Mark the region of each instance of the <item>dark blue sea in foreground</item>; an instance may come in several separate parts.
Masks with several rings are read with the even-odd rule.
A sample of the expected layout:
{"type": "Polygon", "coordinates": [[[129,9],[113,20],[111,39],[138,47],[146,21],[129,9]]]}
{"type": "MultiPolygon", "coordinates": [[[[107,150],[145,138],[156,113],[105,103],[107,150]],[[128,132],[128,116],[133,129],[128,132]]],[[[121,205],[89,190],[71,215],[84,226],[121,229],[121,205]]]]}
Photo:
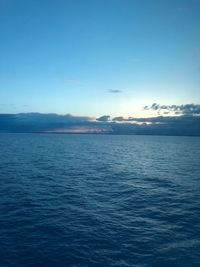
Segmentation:
{"type": "Polygon", "coordinates": [[[0,134],[0,267],[85,267],[89,266],[116,267],[158,267],[200,267],[200,137],[128,136],[90,135],[19,134],[0,134]]]}

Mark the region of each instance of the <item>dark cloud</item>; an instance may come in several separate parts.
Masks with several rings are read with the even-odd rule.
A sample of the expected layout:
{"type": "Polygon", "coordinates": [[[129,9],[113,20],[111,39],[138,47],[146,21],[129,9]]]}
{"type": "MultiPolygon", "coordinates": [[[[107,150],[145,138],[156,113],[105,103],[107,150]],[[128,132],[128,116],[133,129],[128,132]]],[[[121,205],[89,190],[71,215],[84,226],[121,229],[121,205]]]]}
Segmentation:
{"type": "Polygon", "coordinates": [[[105,115],[103,116],[102,116],[96,119],[97,121],[102,122],[108,122],[110,120],[110,116],[109,115],[105,115]]]}
{"type": "Polygon", "coordinates": [[[200,116],[183,115],[185,116],[170,116],[166,117],[162,116],[149,118],[129,118],[123,121],[125,123],[119,123],[113,122],[112,125],[113,132],[117,134],[137,134],[160,135],[181,135],[200,136],[200,116]]]}
{"type": "Polygon", "coordinates": [[[76,122],[80,122],[91,121],[95,119],[93,117],[83,116],[74,116],[70,114],[66,114],[68,115],[64,115],[64,119],[68,121],[69,122],[78,123],[76,122]]]}
{"type": "Polygon", "coordinates": [[[64,115],[60,115],[51,113],[51,114],[29,113],[22,113],[18,114],[0,114],[0,131],[7,132],[35,132],[52,131],[55,129],[63,129],[72,127],[77,126],[89,126],[92,124],[93,118],[87,117],[75,116],[69,115],[71,114],[64,115]]]}
{"type": "Polygon", "coordinates": [[[117,116],[119,117],[115,117],[111,120],[114,121],[118,122],[125,121],[125,118],[122,116],[117,116]]]}
{"type": "Polygon", "coordinates": [[[173,112],[178,115],[200,115],[200,104],[194,104],[176,105],[162,105],[155,103],[154,103],[150,106],[146,106],[145,105],[144,110],[151,110],[161,112],[165,112],[166,115],[166,112],[173,112]]]}
{"type": "Polygon", "coordinates": [[[92,117],[80,116],[74,116],[70,114],[62,115],[60,115],[52,113],[45,114],[37,113],[18,113],[20,114],[16,114],[15,117],[18,121],[22,122],[33,123],[35,122],[40,124],[59,123],[64,123],[71,124],[84,122],[93,120],[93,118],[92,117]]]}
{"type": "MultiPolygon", "coordinates": [[[[81,116],[74,116],[70,114],[65,115],[32,113],[10,114],[0,114],[0,132],[52,132],[75,133],[89,133],[110,134],[108,133],[117,134],[137,134],[160,135],[183,135],[200,136],[200,117],[198,111],[198,105],[188,104],[189,105],[175,106],[176,105],[170,106],[171,109],[179,111],[184,111],[186,114],[175,116],[162,116],[143,118],[136,118],[132,117],[126,118],[122,116],[115,117],[112,119],[109,115],[105,115],[96,119],[91,117],[81,116]]],[[[165,112],[169,112],[169,106],[161,107],[165,112]]],[[[158,104],[154,104],[152,108],[158,110],[158,104]]]]}
{"type": "Polygon", "coordinates": [[[156,110],[160,109],[159,108],[159,104],[153,103],[151,107],[151,109],[156,110]]]}
{"type": "Polygon", "coordinates": [[[121,90],[113,89],[109,89],[108,92],[111,93],[121,93],[122,91],[121,90]]]}

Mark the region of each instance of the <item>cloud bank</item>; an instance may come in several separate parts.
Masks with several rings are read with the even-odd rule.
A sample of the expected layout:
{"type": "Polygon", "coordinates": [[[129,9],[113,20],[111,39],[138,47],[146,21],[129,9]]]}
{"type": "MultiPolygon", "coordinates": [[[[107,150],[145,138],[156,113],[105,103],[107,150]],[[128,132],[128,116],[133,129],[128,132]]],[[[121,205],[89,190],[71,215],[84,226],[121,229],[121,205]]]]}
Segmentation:
{"type": "Polygon", "coordinates": [[[0,114],[0,133],[10,132],[13,133],[21,132],[62,133],[84,133],[107,134],[136,134],[159,135],[179,135],[200,136],[200,105],[189,104],[177,106],[178,105],[165,106],[154,103],[149,107],[147,106],[143,109],[157,111],[164,110],[168,112],[174,111],[175,115],[171,116],[157,116],[145,118],[140,118],[130,117],[126,118],[122,116],[112,118],[108,115],[105,115],[98,118],[83,116],[74,116],[70,114],[65,115],[51,114],[31,113],[9,114],[0,114]]]}
{"type": "Polygon", "coordinates": [[[110,121],[110,116],[109,115],[105,115],[103,116],[102,116],[96,119],[98,121],[102,122],[106,122],[110,121]]]}

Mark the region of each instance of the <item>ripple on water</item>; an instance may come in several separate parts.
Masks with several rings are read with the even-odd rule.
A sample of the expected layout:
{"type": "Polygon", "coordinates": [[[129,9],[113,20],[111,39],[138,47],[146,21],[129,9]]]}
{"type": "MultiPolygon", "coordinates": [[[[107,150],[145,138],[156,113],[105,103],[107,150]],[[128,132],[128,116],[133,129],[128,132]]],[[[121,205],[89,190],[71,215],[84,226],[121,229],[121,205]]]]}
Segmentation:
{"type": "Polygon", "coordinates": [[[0,134],[0,206],[1,210],[0,221],[0,266],[5,267],[50,266],[61,267],[107,266],[132,267],[200,267],[199,245],[200,241],[200,203],[199,190],[200,166],[199,162],[200,154],[200,139],[189,137],[124,136],[72,135],[0,134]]]}

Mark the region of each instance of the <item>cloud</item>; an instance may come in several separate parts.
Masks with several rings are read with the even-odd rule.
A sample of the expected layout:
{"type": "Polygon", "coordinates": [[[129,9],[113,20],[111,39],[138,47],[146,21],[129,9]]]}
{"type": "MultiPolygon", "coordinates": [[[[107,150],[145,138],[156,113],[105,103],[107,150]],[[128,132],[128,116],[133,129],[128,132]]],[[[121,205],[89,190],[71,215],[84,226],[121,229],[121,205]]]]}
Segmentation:
{"type": "Polygon", "coordinates": [[[99,118],[99,122],[95,117],[81,116],[74,116],[70,114],[62,115],[51,113],[47,114],[35,113],[20,113],[18,114],[0,114],[0,132],[52,132],[75,133],[107,133],[112,131],[112,129],[108,123],[110,116],[103,116],[99,118]]]}
{"type": "Polygon", "coordinates": [[[109,89],[108,92],[111,93],[115,93],[113,94],[118,93],[122,93],[122,91],[121,90],[113,89],[109,89]]]}
{"type": "Polygon", "coordinates": [[[75,123],[80,122],[78,123],[82,122],[86,122],[87,120],[87,122],[95,120],[95,119],[94,117],[82,116],[74,116],[70,114],[66,114],[68,115],[64,115],[64,118],[67,122],[71,122],[75,123]]]}
{"type": "Polygon", "coordinates": [[[177,107],[176,112],[189,115],[200,115],[200,105],[196,104],[185,104],[187,105],[175,106],[177,107]]]}
{"type": "Polygon", "coordinates": [[[109,115],[105,115],[103,116],[102,116],[96,119],[97,121],[102,122],[108,122],[110,120],[110,116],[109,115]]]}
{"type": "Polygon", "coordinates": [[[146,106],[142,109],[147,110],[151,110],[159,112],[163,112],[166,114],[171,112],[176,114],[177,115],[200,115],[200,104],[194,104],[176,105],[162,105],[155,103],[154,103],[150,106],[146,106]]]}
{"type": "Polygon", "coordinates": [[[111,120],[114,121],[118,122],[125,121],[125,118],[122,116],[117,116],[119,117],[115,117],[111,120]]]}
{"type": "Polygon", "coordinates": [[[200,136],[200,116],[184,115],[182,116],[169,116],[165,117],[163,116],[147,118],[130,118],[124,119],[123,123],[117,123],[115,120],[112,124],[113,133],[118,134],[136,134],[159,135],[178,135],[200,136]]]}
{"type": "Polygon", "coordinates": [[[122,116],[112,118],[108,115],[105,115],[98,118],[83,116],[75,116],[70,114],[62,115],[51,113],[48,114],[34,113],[6,114],[0,114],[0,132],[44,132],[83,133],[110,134],[108,133],[117,134],[136,134],[159,135],[183,135],[200,136],[200,122],[199,105],[190,104],[177,106],[176,105],[166,106],[154,103],[154,104],[146,108],[152,109],[157,111],[161,109],[165,112],[174,111],[181,112],[181,114],[175,115],[160,116],[144,118],[140,118],[130,117],[126,118],[122,116]]]}
{"type": "Polygon", "coordinates": [[[94,118],[93,117],[83,116],[74,116],[70,114],[62,115],[61,115],[54,113],[49,113],[45,114],[41,113],[36,113],[32,112],[34,113],[20,113],[15,115],[15,119],[16,118],[21,121],[33,122],[42,123],[50,123],[54,122],[65,123],[73,123],[89,121],[94,120],[94,118]]]}

